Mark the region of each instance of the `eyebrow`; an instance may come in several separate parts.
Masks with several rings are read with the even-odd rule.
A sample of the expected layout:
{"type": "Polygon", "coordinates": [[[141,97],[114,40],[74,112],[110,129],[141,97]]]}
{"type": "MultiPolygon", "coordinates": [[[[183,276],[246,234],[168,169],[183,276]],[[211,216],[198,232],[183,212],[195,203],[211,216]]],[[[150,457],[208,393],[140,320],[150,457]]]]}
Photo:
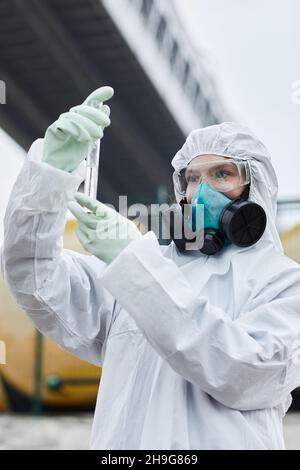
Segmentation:
{"type": "MultiPolygon", "coordinates": [[[[231,164],[227,162],[222,162],[218,163],[215,163],[214,166],[222,169],[229,169],[231,168],[231,164]]],[[[187,175],[191,174],[192,172],[199,171],[199,170],[196,166],[194,167],[190,166],[192,167],[187,167],[185,173],[187,175]]]]}

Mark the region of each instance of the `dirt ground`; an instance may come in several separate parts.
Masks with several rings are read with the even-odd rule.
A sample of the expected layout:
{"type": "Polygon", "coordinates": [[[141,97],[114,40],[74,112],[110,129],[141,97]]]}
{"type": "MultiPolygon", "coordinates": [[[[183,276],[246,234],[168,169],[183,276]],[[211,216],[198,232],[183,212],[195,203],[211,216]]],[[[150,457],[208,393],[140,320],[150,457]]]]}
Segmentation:
{"type": "MultiPolygon", "coordinates": [[[[61,450],[88,449],[90,432],[92,423],[92,415],[88,414],[56,416],[44,416],[36,418],[31,416],[27,416],[7,414],[0,414],[0,450],[4,450],[8,449],[13,450],[31,449],[36,450],[53,450],[57,449],[61,450]]],[[[287,449],[295,449],[300,450],[300,412],[287,414],[284,424],[284,430],[287,449]]]]}

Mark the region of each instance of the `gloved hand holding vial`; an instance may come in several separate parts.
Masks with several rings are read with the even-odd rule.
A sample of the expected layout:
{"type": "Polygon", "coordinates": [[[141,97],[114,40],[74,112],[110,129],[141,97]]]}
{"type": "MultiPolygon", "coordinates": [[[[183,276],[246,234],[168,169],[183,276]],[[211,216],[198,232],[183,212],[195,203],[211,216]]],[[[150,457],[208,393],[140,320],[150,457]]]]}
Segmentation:
{"type": "Polygon", "coordinates": [[[110,126],[110,108],[103,103],[113,97],[114,91],[111,87],[106,86],[98,89],[89,95],[82,105],[72,107],[68,112],[61,114],[59,118],[48,128],[45,135],[42,160],[56,168],[69,172],[74,171],[84,159],[87,159],[87,181],[85,187],[88,195],[95,197],[97,192],[97,183],[100,141],[103,136],[104,128],[110,126]]]}

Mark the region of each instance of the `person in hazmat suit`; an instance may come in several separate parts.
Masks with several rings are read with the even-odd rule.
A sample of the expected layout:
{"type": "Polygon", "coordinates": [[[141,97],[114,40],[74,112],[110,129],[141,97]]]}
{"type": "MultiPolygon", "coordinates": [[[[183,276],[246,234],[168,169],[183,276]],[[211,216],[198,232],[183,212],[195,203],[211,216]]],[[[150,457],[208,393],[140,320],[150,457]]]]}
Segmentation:
{"type": "MultiPolygon", "coordinates": [[[[38,329],[68,351],[82,359],[102,368],[101,385],[96,407],[91,439],[91,449],[284,449],[282,420],[291,403],[291,391],[300,384],[300,267],[284,255],[275,225],[277,181],[267,149],[245,126],[228,122],[194,130],[173,159],[175,195],[178,203],[200,201],[215,223],[213,235],[204,220],[209,249],[184,251],[173,241],[167,246],[161,246],[152,230],[142,236],[133,223],[112,209],[77,192],[82,179],[80,169],[90,143],[103,136],[103,129],[110,124],[108,105],[101,110],[91,109],[84,104],[64,114],[48,128],[44,140],[40,139],[33,144],[13,189],[6,212],[3,268],[6,281],[21,308],[25,310],[38,329]],[[219,231],[220,210],[232,202],[237,205],[242,194],[242,203],[253,203],[259,220],[256,242],[236,243],[225,220],[219,231]],[[79,220],[78,237],[83,245],[93,256],[79,254],[62,248],[62,236],[68,206],[79,220]],[[116,228],[126,236],[116,238],[103,236],[116,228]],[[226,185],[227,166],[232,170],[230,185],[226,185]],[[221,173],[213,168],[221,163],[225,165],[221,173]]],[[[98,90],[102,102],[112,97],[112,89],[105,87],[98,90]]]]}

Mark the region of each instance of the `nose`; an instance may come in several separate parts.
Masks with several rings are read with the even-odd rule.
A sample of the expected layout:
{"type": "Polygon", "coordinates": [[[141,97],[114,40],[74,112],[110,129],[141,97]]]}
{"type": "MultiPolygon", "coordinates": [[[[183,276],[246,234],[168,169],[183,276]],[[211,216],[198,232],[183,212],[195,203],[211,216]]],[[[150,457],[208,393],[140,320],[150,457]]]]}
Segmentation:
{"type": "Polygon", "coordinates": [[[197,183],[192,185],[193,184],[188,185],[186,191],[186,199],[188,204],[191,204],[194,193],[201,183],[204,181],[203,176],[202,176],[198,178],[197,183]]]}

